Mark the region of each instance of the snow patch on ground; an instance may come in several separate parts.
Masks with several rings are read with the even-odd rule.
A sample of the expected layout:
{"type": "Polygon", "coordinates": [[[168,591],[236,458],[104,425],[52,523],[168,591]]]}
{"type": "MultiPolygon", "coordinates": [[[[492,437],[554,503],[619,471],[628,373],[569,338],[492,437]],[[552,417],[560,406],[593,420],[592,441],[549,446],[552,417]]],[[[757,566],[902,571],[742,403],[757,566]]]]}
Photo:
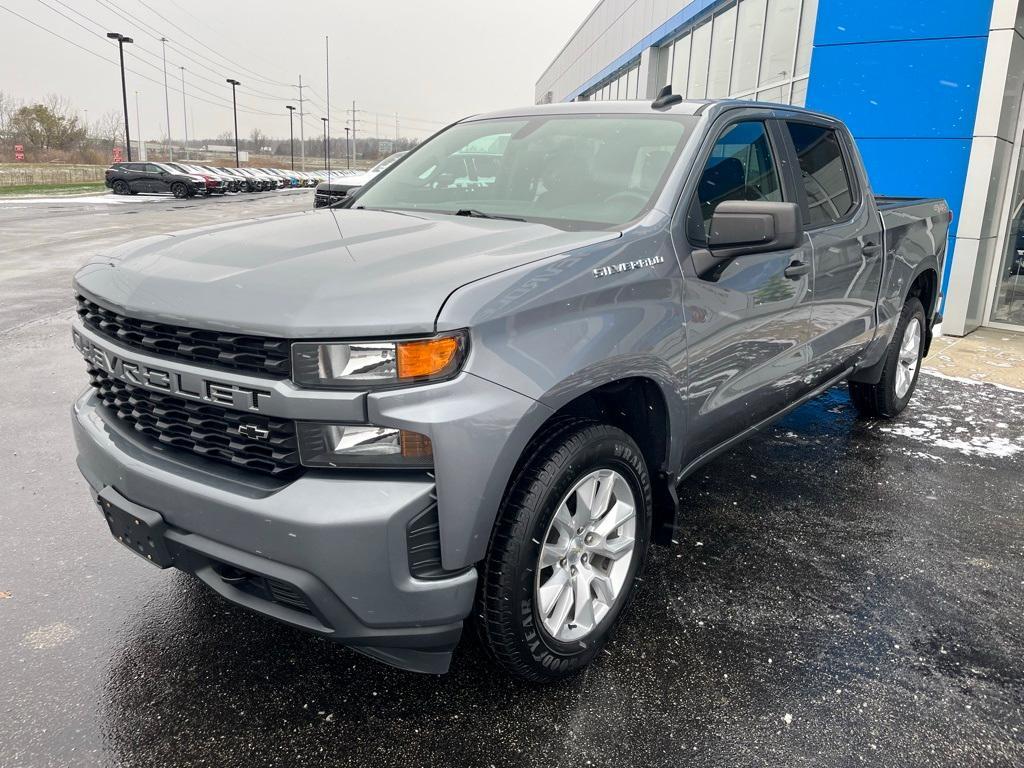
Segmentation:
{"type": "Polygon", "coordinates": [[[943,435],[942,430],[929,426],[898,425],[880,427],[880,431],[922,442],[934,447],[954,450],[964,455],[999,458],[1009,458],[1024,450],[1024,440],[1019,437],[1013,438],[996,435],[981,435],[966,439],[957,439],[943,435]]]}
{"type": "Polygon", "coordinates": [[[926,375],[950,381],[973,385],[986,385],[998,388],[1007,391],[1019,393],[1024,393],[1024,389],[1017,388],[998,383],[963,377],[952,376],[933,369],[922,367],[919,373],[926,375]]]}

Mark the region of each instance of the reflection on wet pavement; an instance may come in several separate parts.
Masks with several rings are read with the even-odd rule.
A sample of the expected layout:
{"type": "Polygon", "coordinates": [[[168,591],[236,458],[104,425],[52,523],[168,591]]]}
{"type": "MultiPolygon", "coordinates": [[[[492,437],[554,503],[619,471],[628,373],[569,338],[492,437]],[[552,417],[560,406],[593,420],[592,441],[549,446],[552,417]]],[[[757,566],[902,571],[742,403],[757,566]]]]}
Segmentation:
{"type": "MultiPolygon", "coordinates": [[[[38,636],[45,647],[24,646],[25,627],[14,635],[20,657],[62,652],[60,664],[28,663],[43,680],[13,669],[32,723],[15,718],[13,740],[0,739],[0,764],[218,765],[558,766],[801,765],[1021,765],[1024,761],[1024,515],[1024,395],[925,376],[909,412],[893,423],[856,420],[844,387],[834,390],[702,470],[682,487],[684,515],[672,549],[656,548],[628,619],[602,659],[579,679],[558,686],[536,687],[510,681],[492,668],[474,642],[465,641],[449,676],[428,677],[399,672],[226,603],[189,576],[157,572],[123,555],[114,543],[97,545],[98,556],[122,575],[76,597],[89,605],[65,629],[38,636]],[[51,697],[81,701],[46,715],[51,697]]],[[[101,526],[90,512],[76,522],[84,529],[101,526]]]]}

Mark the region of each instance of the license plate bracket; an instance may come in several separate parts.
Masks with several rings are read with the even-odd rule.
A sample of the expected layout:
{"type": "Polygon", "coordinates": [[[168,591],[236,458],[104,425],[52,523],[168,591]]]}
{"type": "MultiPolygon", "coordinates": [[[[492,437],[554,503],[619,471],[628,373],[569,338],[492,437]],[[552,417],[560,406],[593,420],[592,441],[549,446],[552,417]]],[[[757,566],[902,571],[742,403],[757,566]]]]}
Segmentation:
{"type": "Polygon", "coordinates": [[[98,501],[100,509],[114,538],[137,555],[160,568],[167,568],[173,565],[173,557],[168,549],[164,533],[167,527],[162,517],[156,512],[118,498],[109,498],[114,494],[107,494],[106,490],[99,495],[98,501]]]}

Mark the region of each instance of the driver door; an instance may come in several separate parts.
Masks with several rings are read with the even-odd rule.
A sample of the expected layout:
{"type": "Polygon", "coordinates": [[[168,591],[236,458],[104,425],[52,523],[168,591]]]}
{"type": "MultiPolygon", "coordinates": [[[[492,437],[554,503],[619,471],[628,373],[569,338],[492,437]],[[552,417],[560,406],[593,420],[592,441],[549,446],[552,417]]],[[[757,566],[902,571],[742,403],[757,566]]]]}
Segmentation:
{"type": "Polygon", "coordinates": [[[725,123],[702,156],[702,170],[677,229],[677,241],[685,244],[680,255],[685,277],[684,297],[686,313],[688,358],[686,379],[688,410],[687,463],[776,414],[809,390],[806,370],[810,361],[811,281],[810,243],[804,236],[801,248],[716,259],[708,248],[711,220],[718,205],[729,200],[797,203],[793,183],[780,160],[784,156],[778,127],[759,110],[752,117],[725,123]]]}

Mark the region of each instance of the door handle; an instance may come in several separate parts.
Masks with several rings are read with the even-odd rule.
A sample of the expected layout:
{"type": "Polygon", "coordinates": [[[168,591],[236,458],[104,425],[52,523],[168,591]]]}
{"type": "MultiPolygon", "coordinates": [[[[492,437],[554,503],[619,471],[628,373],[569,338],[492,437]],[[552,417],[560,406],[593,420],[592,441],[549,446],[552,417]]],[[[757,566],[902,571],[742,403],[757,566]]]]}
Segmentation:
{"type": "Polygon", "coordinates": [[[870,258],[879,255],[882,249],[881,245],[869,243],[862,247],[862,254],[866,257],[870,258]]]}
{"type": "Polygon", "coordinates": [[[784,274],[786,278],[793,279],[797,279],[809,273],[811,268],[810,263],[799,261],[794,261],[785,269],[784,274]]]}

